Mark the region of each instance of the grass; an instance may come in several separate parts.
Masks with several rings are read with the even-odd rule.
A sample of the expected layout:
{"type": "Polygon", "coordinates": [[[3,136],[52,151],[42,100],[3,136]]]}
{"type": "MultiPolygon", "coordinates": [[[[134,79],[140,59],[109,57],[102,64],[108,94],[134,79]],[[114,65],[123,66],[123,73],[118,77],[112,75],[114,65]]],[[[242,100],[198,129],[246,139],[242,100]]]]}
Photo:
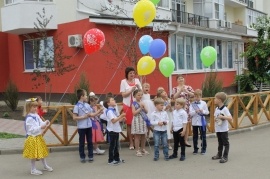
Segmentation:
{"type": "Polygon", "coordinates": [[[25,137],[25,136],[14,134],[7,133],[3,132],[0,132],[0,139],[4,139],[17,138],[21,138],[25,137]]]}

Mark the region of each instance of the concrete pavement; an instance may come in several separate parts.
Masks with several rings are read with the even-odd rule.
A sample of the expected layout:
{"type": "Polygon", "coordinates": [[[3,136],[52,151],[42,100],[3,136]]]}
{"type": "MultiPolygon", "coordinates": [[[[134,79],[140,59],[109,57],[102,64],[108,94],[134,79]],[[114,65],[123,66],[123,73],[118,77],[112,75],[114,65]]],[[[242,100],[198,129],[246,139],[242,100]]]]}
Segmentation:
{"type": "MultiPolygon", "coordinates": [[[[167,161],[163,160],[163,155],[161,150],[160,160],[156,162],[153,159],[153,150],[148,149],[151,155],[140,157],[136,157],[135,152],[123,147],[120,152],[121,158],[125,159],[126,163],[115,166],[109,166],[107,163],[107,150],[105,155],[95,156],[93,163],[80,164],[79,160],[78,151],[60,152],[52,152],[47,159],[49,165],[54,168],[54,172],[45,172],[40,178],[65,178],[69,179],[80,178],[90,178],[95,179],[100,178],[104,179],[119,178],[129,179],[138,178],[160,179],[163,178],[187,178],[191,179],[195,178],[208,179],[226,178],[235,179],[249,178],[270,179],[270,170],[269,172],[270,158],[269,151],[270,145],[269,138],[270,134],[269,125],[265,125],[264,127],[249,129],[249,132],[241,133],[229,136],[230,140],[230,145],[229,160],[226,164],[221,164],[217,161],[211,160],[211,157],[217,153],[217,139],[209,137],[207,140],[208,145],[206,155],[192,155],[193,148],[186,148],[186,160],[181,162],[177,159],[167,161]]],[[[1,178],[5,179],[7,178],[14,179],[18,178],[23,179],[34,177],[30,175],[30,163],[28,159],[23,159],[21,154],[15,154],[13,155],[0,155],[0,168],[1,178]]],[[[37,162],[37,167],[41,169],[41,162],[37,162]]]]}

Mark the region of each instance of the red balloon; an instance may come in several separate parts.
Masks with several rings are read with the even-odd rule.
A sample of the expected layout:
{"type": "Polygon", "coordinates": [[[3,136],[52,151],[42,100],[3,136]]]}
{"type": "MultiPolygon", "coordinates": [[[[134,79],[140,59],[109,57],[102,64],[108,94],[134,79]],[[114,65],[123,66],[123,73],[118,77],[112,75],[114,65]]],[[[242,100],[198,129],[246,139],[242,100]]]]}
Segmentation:
{"type": "Polygon", "coordinates": [[[85,33],[83,41],[85,53],[90,54],[101,49],[104,46],[105,42],[105,38],[104,33],[100,30],[96,28],[94,28],[89,30],[85,33]]]}

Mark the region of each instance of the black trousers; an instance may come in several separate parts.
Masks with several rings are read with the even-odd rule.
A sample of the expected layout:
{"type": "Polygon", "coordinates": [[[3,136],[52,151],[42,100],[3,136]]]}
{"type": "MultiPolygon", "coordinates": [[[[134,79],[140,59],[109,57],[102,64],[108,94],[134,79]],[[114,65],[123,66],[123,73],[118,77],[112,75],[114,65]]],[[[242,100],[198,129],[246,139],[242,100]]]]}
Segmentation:
{"type": "Polygon", "coordinates": [[[229,148],[230,144],[229,143],[228,132],[216,132],[216,133],[218,140],[218,153],[217,155],[221,157],[222,155],[223,152],[223,157],[226,158],[228,158],[229,148]],[[223,146],[224,148],[224,153],[223,150],[223,146]]]}
{"type": "Polygon", "coordinates": [[[85,137],[87,142],[88,156],[89,158],[93,158],[93,151],[92,134],[92,128],[85,128],[83,129],[78,129],[79,139],[79,154],[81,159],[85,159],[86,156],[84,151],[85,143],[85,137]]]}
{"type": "Polygon", "coordinates": [[[175,132],[176,131],[173,131],[174,145],[173,155],[177,156],[179,144],[179,141],[181,146],[181,151],[180,155],[183,156],[185,156],[185,143],[184,136],[182,137],[180,133],[181,131],[182,133],[183,129],[182,127],[181,129],[175,132]]]}
{"type": "Polygon", "coordinates": [[[204,131],[202,126],[192,126],[193,132],[193,142],[194,150],[198,151],[196,150],[200,149],[198,148],[198,144],[199,132],[200,134],[200,139],[202,140],[201,147],[202,147],[201,149],[202,151],[206,151],[207,144],[206,139],[206,128],[204,131]]]}
{"type": "Polygon", "coordinates": [[[108,161],[109,163],[113,161],[120,161],[119,154],[118,144],[119,138],[119,133],[115,132],[109,132],[110,143],[109,150],[109,157],[108,161]]]}

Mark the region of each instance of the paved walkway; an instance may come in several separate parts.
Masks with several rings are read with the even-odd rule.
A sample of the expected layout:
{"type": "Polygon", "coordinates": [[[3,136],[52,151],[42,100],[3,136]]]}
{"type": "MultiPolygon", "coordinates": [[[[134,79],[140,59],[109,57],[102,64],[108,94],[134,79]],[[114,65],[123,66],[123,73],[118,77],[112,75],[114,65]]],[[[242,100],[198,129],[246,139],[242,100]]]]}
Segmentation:
{"type": "MultiPolygon", "coordinates": [[[[205,179],[240,179],[244,178],[249,179],[255,178],[262,179],[270,179],[270,174],[269,170],[270,160],[269,150],[270,146],[269,138],[270,134],[269,125],[265,125],[262,127],[257,127],[244,130],[250,132],[241,133],[229,136],[230,140],[230,147],[229,160],[226,164],[221,164],[217,161],[211,160],[211,157],[217,153],[217,138],[207,138],[208,147],[206,155],[192,155],[192,148],[187,148],[186,153],[186,159],[183,163],[176,159],[168,161],[163,160],[163,155],[160,149],[160,160],[156,162],[153,161],[153,149],[147,148],[151,155],[140,157],[136,157],[135,152],[122,147],[120,151],[121,158],[125,159],[126,163],[115,166],[108,166],[107,161],[108,155],[107,150],[105,155],[94,157],[95,162],[82,164],[79,161],[78,151],[60,152],[52,152],[47,159],[49,165],[54,168],[54,172],[45,172],[40,178],[64,178],[71,179],[75,178],[108,179],[114,178],[133,179],[139,178],[156,179],[162,179],[166,178],[173,179],[183,178],[194,179],[198,178],[205,179]]],[[[34,176],[30,176],[30,163],[28,159],[23,159],[21,154],[16,154],[12,155],[0,155],[0,168],[1,178],[19,179],[27,179],[34,176]]],[[[42,168],[41,162],[37,162],[37,168],[40,169],[42,168]]]]}

